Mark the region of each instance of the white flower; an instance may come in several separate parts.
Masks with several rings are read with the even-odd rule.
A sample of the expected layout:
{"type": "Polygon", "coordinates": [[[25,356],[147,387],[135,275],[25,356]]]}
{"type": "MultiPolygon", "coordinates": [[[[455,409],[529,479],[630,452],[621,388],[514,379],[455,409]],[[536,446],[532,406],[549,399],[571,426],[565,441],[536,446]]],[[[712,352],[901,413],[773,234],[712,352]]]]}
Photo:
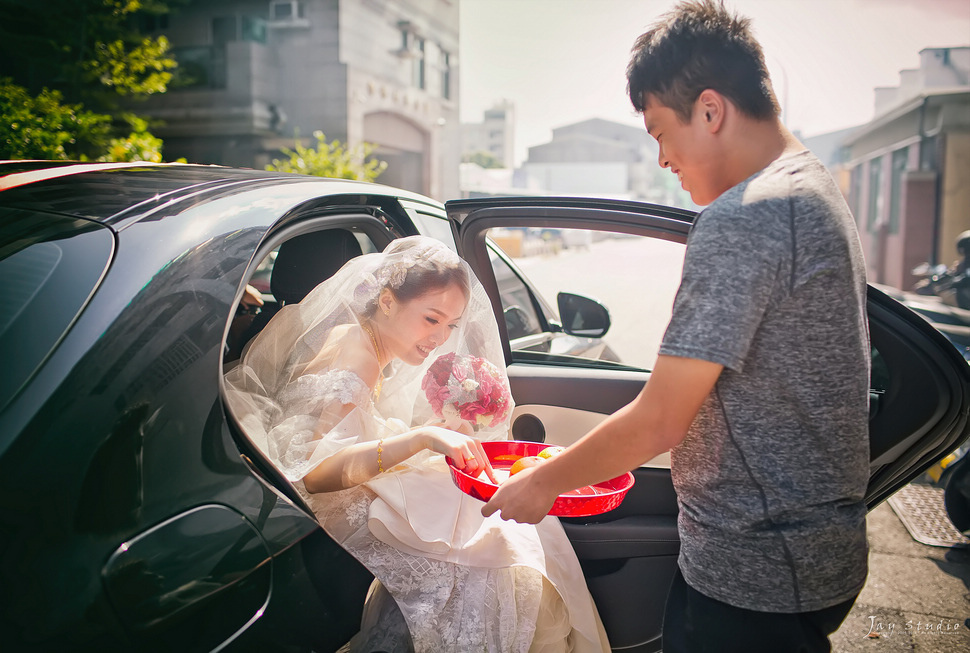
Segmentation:
{"type": "Polygon", "coordinates": [[[467,378],[461,382],[461,386],[462,390],[470,393],[478,389],[479,385],[480,384],[473,379],[467,378]]]}
{"type": "Polygon", "coordinates": [[[404,260],[396,261],[388,264],[380,271],[380,275],[377,281],[381,288],[386,287],[395,290],[402,286],[406,278],[409,268],[413,266],[414,262],[414,258],[406,257],[404,260]]]}
{"type": "Polygon", "coordinates": [[[454,418],[459,416],[460,414],[456,406],[451,403],[446,403],[442,408],[442,418],[446,420],[450,418],[454,418]]]}

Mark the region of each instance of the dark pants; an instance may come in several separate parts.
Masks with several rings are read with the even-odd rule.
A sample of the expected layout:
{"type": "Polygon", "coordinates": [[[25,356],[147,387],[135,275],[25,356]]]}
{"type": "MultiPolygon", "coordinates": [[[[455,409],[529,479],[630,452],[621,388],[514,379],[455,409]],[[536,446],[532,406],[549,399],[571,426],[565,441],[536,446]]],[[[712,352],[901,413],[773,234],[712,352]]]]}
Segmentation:
{"type": "Polygon", "coordinates": [[[852,607],[855,598],[840,604],[817,611],[791,614],[762,612],[738,608],[705,596],[688,585],[678,569],[673,580],[667,601],[663,626],[663,653],[670,653],[828,653],[831,649],[828,636],[838,628],[852,607]]]}

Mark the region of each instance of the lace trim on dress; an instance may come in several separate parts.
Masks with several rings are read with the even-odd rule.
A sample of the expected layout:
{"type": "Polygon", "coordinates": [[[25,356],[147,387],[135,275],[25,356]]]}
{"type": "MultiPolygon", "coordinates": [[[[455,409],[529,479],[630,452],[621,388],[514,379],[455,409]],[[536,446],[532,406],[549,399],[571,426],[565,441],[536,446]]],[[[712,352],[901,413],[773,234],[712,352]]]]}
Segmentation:
{"type": "Polygon", "coordinates": [[[350,405],[358,407],[371,405],[371,389],[353,370],[332,369],[320,374],[309,374],[300,377],[285,386],[278,397],[282,418],[267,434],[267,444],[271,459],[276,460],[288,478],[295,480],[301,478],[333,451],[356,440],[356,436],[346,437],[332,428],[343,417],[340,412],[343,407],[350,405]]]}
{"type": "MultiPolygon", "coordinates": [[[[559,595],[543,597],[543,578],[541,573],[531,567],[517,566],[492,569],[467,566],[408,554],[375,538],[367,528],[368,509],[375,497],[369,489],[360,486],[328,495],[323,503],[314,495],[305,494],[328,531],[335,535],[346,534],[346,539],[336,538],[344,548],[365,565],[403,608],[415,651],[426,653],[452,653],[456,651],[525,652],[530,650],[542,601],[552,598],[560,602],[559,595]]],[[[394,620],[365,619],[372,628],[360,633],[349,647],[349,651],[365,651],[400,638],[394,627],[394,620]]],[[[558,638],[561,643],[569,632],[568,621],[558,638]]],[[[374,609],[386,611],[386,607],[370,606],[374,609]]]]}
{"type": "Polygon", "coordinates": [[[287,385],[279,394],[278,400],[282,407],[284,416],[299,414],[316,414],[334,404],[347,405],[366,406],[369,402],[371,391],[365,382],[353,371],[344,369],[332,369],[322,373],[302,375],[287,385]]]}

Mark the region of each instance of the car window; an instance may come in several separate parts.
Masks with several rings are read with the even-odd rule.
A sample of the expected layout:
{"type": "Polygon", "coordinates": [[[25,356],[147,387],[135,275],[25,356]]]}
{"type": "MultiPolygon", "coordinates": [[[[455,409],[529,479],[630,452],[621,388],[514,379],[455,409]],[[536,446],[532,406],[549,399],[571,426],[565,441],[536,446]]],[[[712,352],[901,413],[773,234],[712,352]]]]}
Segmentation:
{"type": "MultiPolygon", "coordinates": [[[[489,256],[499,289],[505,320],[513,350],[524,350],[542,349],[547,340],[529,338],[543,333],[547,324],[546,316],[541,306],[541,300],[510,264],[495,251],[502,245],[488,242],[489,256]]],[[[450,223],[444,215],[436,215],[414,209],[409,209],[409,215],[422,233],[438,240],[455,250],[454,238],[450,223]]]]}
{"type": "Polygon", "coordinates": [[[0,276],[4,281],[8,299],[6,309],[0,317],[0,356],[5,362],[4,372],[0,377],[0,410],[17,393],[57,344],[94,292],[111,260],[115,240],[109,230],[89,221],[20,210],[0,209],[0,276]]]}
{"type": "Polygon", "coordinates": [[[245,347],[266,325],[285,303],[300,302],[315,286],[324,281],[345,263],[344,257],[356,254],[356,249],[365,254],[376,252],[378,248],[367,234],[352,227],[342,227],[301,234],[268,252],[259,263],[248,281],[248,285],[254,287],[262,297],[263,304],[257,307],[241,302],[231,320],[225,344],[224,363],[232,366],[240,357],[245,347]],[[349,247],[356,240],[357,248],[349,247]],[[277,298],[274,291],[283,293],[277,298]],[[278,273],[274,283],[274,272],[278,273]]]}
{"type": "Polygon", "coordinates": [[[509,338],[515,348],[529,347],[528,343],[517,342],[522,338],[543,333],[542,322],[531,291],[525,283],[512,268],[494,249],[489,247],[489,256],[498,287],[509,338]]]}
{"type": "Polygon", "coordinates": [[[600,231],[573,229],[526,228],[522,229],[490,229],[488,236],[496,246],[500,247],[542,297],[556,305],[569,294],[583,296],[604,307],[609,314],[609,327],[603,338],[587,337],[577,333],[576,315],[571,315],[572,324],[566,324],[565,331],[574,330],[572,335],[550,324],[545,343],[527,348],[513,346],[513,360],[563,362],[581,364],[619,362],[626,366],[648,370],[654,365],[661,340],[671,315],[673,300],[680,281],[685,245],[657,238],[600,231]]]}
{"type": "MultiPolygon", "coordinates": [[[[258,265],[250,278],[249,283],[263,294],[271,295],[271,291],[270,282],[275,264],[279,251],[279,246],[268,253],[258,265]]],[[[378,251],[377,247],[373,242],[366,234],[359,232],[353,232],[361,248],[362,254],[372,253],[378,251]]]]}
{"type": "Polygon", "coordinates": [[[409,216],[417,227],[420,233],[440,241],[449,247],[453,251],[457,251],[452,230],[449,222],[444,215],[436,215],[405,206],[409,216]]]}

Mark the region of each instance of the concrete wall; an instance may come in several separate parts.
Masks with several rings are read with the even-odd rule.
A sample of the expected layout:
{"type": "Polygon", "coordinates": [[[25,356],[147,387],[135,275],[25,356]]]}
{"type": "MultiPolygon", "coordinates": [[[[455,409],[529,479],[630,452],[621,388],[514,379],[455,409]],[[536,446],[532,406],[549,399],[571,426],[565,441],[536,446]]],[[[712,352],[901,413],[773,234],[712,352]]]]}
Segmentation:
{"type": "Polygon", "coordinates": [[[546,190],[553,194],[566,195],[586,195],[625,198],[631,197],[628,166],[623,162],[537,163],[526,162],[521,168],[529,180],[527,186],[537,186],[546,190]]]}
{"type": "Polygon", "coordinates": [[[904,174],[901,201],[900,233],[893,239],[890,262],[893,263],[886,280],[889,285],[902,289],[910,289],[920,279],[911,272],[916,267],[928,261],[928,254],[932,249],[936,203],[936,172],[912,170],[904,174]]]}
{"type": "Polygon", "coordinates": [[[958,257],[955,245],[956,238],[961,232],[970,229],[970,132],[949,133],[945,140],[944,159],[944,171],[941,181],[941,219],[942,227],[938,246],[941,253],[941,262],[950,263],[958,257]]]}
{"type": "Polygon", "coordinates": [[[340,39],[337,0],[304,1],[306,20],[270,24],[270,45],[277,54],[275,74],[279,77],[280,93],[279,100],[289,118],[282,135],[291,137],[297,129],[301,137],[310,137],[314,130],[322,130],[329,139],[347,140],[348,66],[338,58],[340,39]]]}

